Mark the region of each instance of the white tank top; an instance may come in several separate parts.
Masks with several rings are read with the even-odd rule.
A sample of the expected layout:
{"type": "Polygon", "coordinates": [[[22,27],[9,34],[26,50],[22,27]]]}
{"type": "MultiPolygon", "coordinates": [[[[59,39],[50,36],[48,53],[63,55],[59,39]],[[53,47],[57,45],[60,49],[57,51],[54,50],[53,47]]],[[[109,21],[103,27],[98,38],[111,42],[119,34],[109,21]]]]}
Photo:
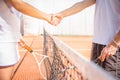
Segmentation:
{"type": "Polygon", "coordinates": [[[94,31],[93,42],[100,44],[107,45],[114,37],[120,29],[120,0],[96,0],[96,5],[95,16],[94,27],[94,31]]]}
{"type": "Polygon", "coordinates": [[[20,21],[18,17],[10,10],[12,8],[10,8],[5,4],[4,0],[0,0],[0,42],[18,42],[20,38],[20,21]]]}

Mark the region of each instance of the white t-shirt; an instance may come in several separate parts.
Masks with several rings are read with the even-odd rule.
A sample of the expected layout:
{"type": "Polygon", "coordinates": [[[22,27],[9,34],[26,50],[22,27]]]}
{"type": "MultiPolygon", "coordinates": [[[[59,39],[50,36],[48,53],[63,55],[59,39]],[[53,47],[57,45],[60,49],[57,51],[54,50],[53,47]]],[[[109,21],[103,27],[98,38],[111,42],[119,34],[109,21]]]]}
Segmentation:
{"type": "Polygon", "coordinates": [[[93,42],[96,43],[106,45],[111,41],[120,29],[120,0],[96,0],[96,5],[95,16],[94,31],[93,42]]]}
{"type": "Polygon", "coordinates": [[[15,10],[14,11],[12,7],[8,7],[4,1],[5,0],[0,0],[0,42],[18,42],[20,38],[20,22],[19,18],[15,15],[16,11],[15,10]]]}

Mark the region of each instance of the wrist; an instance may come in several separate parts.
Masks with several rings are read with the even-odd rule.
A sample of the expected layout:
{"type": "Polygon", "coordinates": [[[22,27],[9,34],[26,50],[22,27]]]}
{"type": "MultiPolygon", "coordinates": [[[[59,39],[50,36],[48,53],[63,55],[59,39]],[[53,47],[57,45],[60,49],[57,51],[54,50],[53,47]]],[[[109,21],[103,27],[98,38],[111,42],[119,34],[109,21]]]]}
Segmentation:
{"type": "Polygon", "coordinates": [[[119,47],[119,43],[118,43],[113,39],[112,41],[112,45],[117,48],[119,47]]]}
{"type": "Polygon", "coordinates": [[[60,19],[62,19],[66,17],[64,13],[60,12],[58,13],[56,13],[60,19]]]}
{"type": "Polygon", "coordinates": [[[51,21],[51,15],[50,14],[46,14],[46,16],[45,14],[43,19],[46,21],[50,23],[51,21]]]}

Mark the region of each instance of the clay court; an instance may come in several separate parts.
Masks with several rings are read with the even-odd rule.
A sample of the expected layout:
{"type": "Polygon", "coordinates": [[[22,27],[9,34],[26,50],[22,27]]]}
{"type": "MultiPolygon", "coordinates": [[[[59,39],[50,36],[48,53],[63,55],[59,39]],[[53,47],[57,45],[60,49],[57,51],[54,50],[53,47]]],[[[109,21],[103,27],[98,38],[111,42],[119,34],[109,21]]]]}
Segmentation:
{"type": "MultiPolygon", "coordinates": [[[[19,46],[20,56],[21,54],[21,59],[19,63],[15,66],[14,70],[15,72],[16,68],[17,70],[15,74],[14,75],[13,80],[44,80],[40,74],[38,68],[37,64],[32,54],[23,48],[19,46]],[[18,69],[17,68],[22,59],[23,59],[24,55],[25,57],[20,66],[18,69]]],[[[54,36],[61,40],[66,44],[68,45],[77,51],[82,55],[88,59],[90,59],[90,55],[91,47],[92,36],[54,36]]],[[[39,52],[37,53],[43,54],[43,36],[25,36],[23,37],[25,42],[25,43],[29,45],[34,51],[35,52],[39,52]]]]}

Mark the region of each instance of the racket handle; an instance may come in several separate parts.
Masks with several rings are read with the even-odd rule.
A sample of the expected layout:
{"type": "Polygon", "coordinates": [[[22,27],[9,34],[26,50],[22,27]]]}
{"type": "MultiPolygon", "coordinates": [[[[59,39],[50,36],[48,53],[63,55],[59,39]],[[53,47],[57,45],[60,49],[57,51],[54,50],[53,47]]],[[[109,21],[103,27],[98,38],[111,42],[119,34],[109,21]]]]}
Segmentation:
{"type": "Polygon", "coordinates": [[[31,53],[34,51],[21,39],[20,40],[19,44],[23,47],[28,51],[31,53]]]}
{"type": "Polygon", "coordinates": [[[97,64],[98,64],[102,61],[98,58],[100,57],[96,58],[93,62],[97,64]]]}

